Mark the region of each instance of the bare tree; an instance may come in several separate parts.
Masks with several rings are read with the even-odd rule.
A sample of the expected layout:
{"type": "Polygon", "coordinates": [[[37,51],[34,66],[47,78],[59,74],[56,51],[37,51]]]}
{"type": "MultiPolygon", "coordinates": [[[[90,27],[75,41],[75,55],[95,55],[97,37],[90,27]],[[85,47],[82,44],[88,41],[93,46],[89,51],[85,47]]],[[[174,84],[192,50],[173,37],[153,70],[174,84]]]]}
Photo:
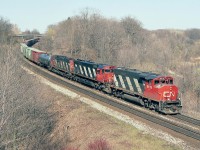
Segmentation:
{"type": "MultiPolygon", "coordinates": [[[[42,87],[40,83],[32,77],[25,72],[22,68],[23,64],[20,58],[21,58],[20,50],[19,45],[14,45],[14,40],[10,40],[8,33],[10,33],[10,24],[5,21],[4,20],[4,24],[0,26],[1,35],[5,36],[0,36],[0,40],[5,42],[0,44],[0,66],[1,70],[0,77],[0,149],[49,149],[48,147],[51,147],[51,144],[45,144],[48,143],[46,137],[50,133],[55,121],[55,119],[52,113],[48,111],[51,105],[51,101],[47,101],[41,100],[43,95],[42,90],[37,87],[42,87]]],[[[1,19],[0,24],[3,22],[1,19]]]]}
{"type": "Polygon", "coordinates": [[[7,20],[2,17],[0,17],[0,43],[5,43],[9,42],[10,37],[12,34],[12,26],[9,22],[8,20],[7,20]]]}

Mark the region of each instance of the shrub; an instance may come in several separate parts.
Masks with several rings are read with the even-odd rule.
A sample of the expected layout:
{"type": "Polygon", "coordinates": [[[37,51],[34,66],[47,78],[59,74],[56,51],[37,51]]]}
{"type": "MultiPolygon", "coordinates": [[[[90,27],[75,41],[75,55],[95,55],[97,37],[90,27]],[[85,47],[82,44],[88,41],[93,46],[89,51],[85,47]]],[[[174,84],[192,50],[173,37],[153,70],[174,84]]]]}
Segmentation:
{"type": "Polygon", "coordinates": [[[98,139],[93,142],[89,143],[88,148],[88,150],[111,150],[111,148],[109,146],[108,142],[106,140],[102,139],[98,139]]]}

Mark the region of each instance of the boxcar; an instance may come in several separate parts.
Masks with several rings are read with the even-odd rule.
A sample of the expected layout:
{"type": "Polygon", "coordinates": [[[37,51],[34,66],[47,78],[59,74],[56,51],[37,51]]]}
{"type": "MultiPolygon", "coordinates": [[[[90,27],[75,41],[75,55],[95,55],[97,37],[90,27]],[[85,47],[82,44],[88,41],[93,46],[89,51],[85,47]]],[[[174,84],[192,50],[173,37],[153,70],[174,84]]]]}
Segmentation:
{"type": "Polygon", "coordinates": [[[28,46],[26,44],[22,43],[21,44],[20,48],[21,50],[21,54],[22,52],[25,57],[25,52],[28,46]]]}
{"type": "Polygon", "coordinates": [[[27,48],[25,52],[25,57],[30,60],[31,60],[32,56],[32,49],[34,48],[27,47],[27,48]]]}
{"type": "Polygon", "coordinates": [[[31,55],[32,55],[31,60],[37,64],[39,64],[39,57],[41,54],[45,54],[45,52],[37,49],[32,48],[31,55]]]}

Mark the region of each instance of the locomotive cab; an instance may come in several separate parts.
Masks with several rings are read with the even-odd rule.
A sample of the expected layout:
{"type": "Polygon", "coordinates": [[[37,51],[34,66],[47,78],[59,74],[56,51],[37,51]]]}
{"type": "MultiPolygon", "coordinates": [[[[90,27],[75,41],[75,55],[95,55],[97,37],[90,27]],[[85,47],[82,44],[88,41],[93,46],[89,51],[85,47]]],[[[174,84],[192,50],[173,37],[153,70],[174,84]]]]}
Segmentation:
{"type": "Polygon", "coordinates": [[[157,78],[153,80],[154,84],[154,88],[157,89],[157,90],[160,95],[159,94],[159,99],[165,101],[173,101],[177,100],[178,96],[178,89],[173,83],[173,78],[171,77],[161,77],[157,78]]]}
{"type": "Polygon", "coordinates": [[[114,81],[114,76],[113,69],[116,67],[114,66],[105,65],[101,65],[97,68],[96,75],[96,80],[102,83],[108,83],[112,84],[114,81]]]}
{"type": "Polygon", "coordinates": [[[178,113],[182,106],[181,105],[180,99],[178,97],[178,88],[173,83],[173,78],[169,76],[160,76],[153,79],[149,80],[145,83],[145,88],[144,95],[152,100],[153,104],[152,105],[158,109],[161,112],[168,114],[174,114],[178,113]]]}

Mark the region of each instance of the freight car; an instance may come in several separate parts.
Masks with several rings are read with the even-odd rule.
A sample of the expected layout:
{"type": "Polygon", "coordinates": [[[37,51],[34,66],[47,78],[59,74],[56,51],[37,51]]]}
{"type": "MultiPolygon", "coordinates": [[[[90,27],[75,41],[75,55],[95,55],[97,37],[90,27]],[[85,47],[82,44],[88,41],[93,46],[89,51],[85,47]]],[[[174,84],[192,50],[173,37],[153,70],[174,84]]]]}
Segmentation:
{"type": "Polygon", "coordinates": [[[28,47],[26,44],[22,43],[21,44],[21,48],[20,46],[21,50],[21,53],[25,53],[25,52],[28,47]]]}
{"type": "Polygon", "coordinates": [[[42,54],[40,54],[39,57],[38,62],[39,60],[39,65],[46,68],[49,68],[50,64],[51,55],[46,53],[42,54]]]}
{"type": "Polygon", "coordinates": [[[31,51],[31,61],[32,61],[37,64],[41,63],[39,61],[39,57],[41,54],[45,54],[45,52],[37,49],[32,48],[31,51]]]}
{"type": "Polygon", "coordinates": [[[26,58],[30,60],[31,60],[31,56],[32,58],[31,53],[32,48],[28,47],[27,47],[24,52],[25,59],[26,58]]]}
{"type": "Polygon", "coordinates": [[[21,52],[23,53],[24,57],[32,61],[37,64],[39,64],[39,57],[41,54],[45,54],[45,52],[37,49],[35,48],[28,47],[28,46],[22,43],[21,46],[21,52]]]}

